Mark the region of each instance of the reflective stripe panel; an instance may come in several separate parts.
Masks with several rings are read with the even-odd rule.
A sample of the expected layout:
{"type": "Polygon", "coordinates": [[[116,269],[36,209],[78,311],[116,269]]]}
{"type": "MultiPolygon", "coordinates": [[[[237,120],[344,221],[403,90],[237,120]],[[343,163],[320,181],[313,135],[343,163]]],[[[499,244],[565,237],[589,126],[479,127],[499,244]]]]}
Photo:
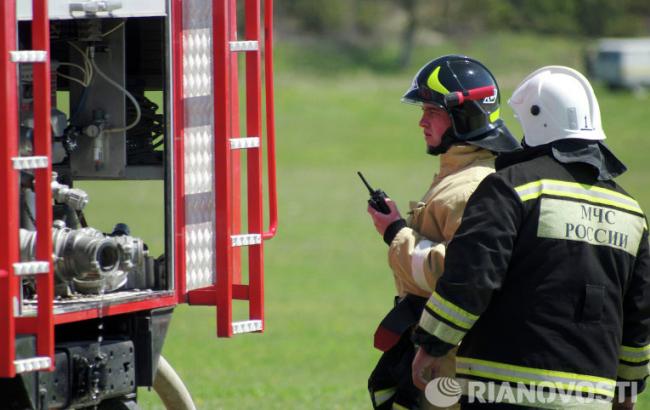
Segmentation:
{"type": "Polygon", "coordinates": [[[432,72],[427,80],[427,85],[433,90],[439,93],[444,95],[449,93],[448,89],[440,83],[439,76],[440,66],[438,66],[432,72]]]}
{"type": "Polygon", "coordinates": [[[372,392],[375,406],[379,406],[387,401],[394,396],[396,392],[396,388],[394,387],[390,388],[376,391],[372,392]]]}
{"type": "MultiPolygon", "coordinates": [[[[481,398],[485,401],[495,401],[499,398],[501,403],[516,404],[538,408],[559,409],[611,410],[612,406],[612,402],[607,400],[591,397],[585,398],[554,391],[553,393],[545,392],[540,392],[533,388],[528,389],[521,386],[511,385],[509,386],[498,384],[494,387],[494,382],[488,382],[466,379],[458,376],[455,380],[460,384],[462,390],[462,394],[474,402],[479,402],[481,398]],[[506,393],[501,392],[501,388],[510,390],[506,393]]],[[[549,386],[536,386],[539,388],[549,386]]]]}
{"type": "Polygon", "coordinates": [[[464,374],[504,381],[529,384],[538,384],[541,382],[546,382],[553,383],[567,391],[577,391],[598,394],[608,397],[613,397],[616,384],[615,380],[608,379],[595,376],[577,374],[573,373],[525,367],[470,358],[461,357],[457,357],[457,362],[456,369],[458,374],[464,374]]]}
{"type": "Polygon", "coordinates": [[[637,254],[644,230],[645,218],[616,208],[604,207],[586,203],[546,197],[541,199],[537,235],[537,237],[584,242],[593,245],[606,246],[622,250],[634,256],[637,254]]]}
{"type": "Polygon", "coordinates": [[[469,330],[478,318],[478,316],[472,314],[444,299],[436,292],[434,292],[428,302],[426,306],[439,315],[460,327],[464,329],[469,330]]]}
{"type": "Polygon", "coordinates": [[[624,364],[619,364],[617,371],[617,376],[626,380],[638,380],[644,378],[650,374],[650,362],[645,364],[636,366],[632,366],[624,364]]]}
{"type": "Polygon", "coordinates": [[[537,198],[543,194],[581,199],[596,203],[613,206],[643,214],[638,202],[632,198],[618,192],[600,187],[558,180],[544,179],[522,185],[514,188],[522,202],[537,198]]]}
{"type": "Polygon", "coordinates": [[[489,118],[490,122],[494,122],[498,119],[500,118],[500,108],[499,108],[493,112],[489,115],[489,118]]]}
{"type": "Polygon", "coordinates": [[[392,408],[394,410],[409,410],[408,408],[397,403],[393,403],[392,408]]]}
{"type": "Polygon", "coordinates": [[[411,269],[413,278],[420,288],[429,292],[432,292],[433,290],[427,281],[424,272],[424,263],[428,256],[431,248],[435,245],[434,242],[427,240],[420,240],[414,250],[411,256],[411,269]]]}
{"type": "Polygon", "coordinates": [[[439,320],[431,314],[425,309],[422,314],[419,324],[421,328],[445,342],[453,345],[457,345],[467,333],[454,328],[439,320]]]}
{"type": "Polygon", "coordinates": [[[624,361],[633,363],[637,363],[645,361],[650,360],[650,344],[642,347],[636,347],[621,346],[619,355],[619,359],[624,361]]]}

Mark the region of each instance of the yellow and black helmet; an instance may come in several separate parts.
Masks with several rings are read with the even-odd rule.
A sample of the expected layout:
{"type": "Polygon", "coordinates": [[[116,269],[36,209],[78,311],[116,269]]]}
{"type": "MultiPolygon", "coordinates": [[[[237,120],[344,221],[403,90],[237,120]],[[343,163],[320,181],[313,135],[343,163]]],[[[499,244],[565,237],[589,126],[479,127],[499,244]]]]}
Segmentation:
{"type": "Polygon", "coordinates": [[[410,87],[402,98],[402,102],[417,104],[431,104],[442,108],[450,115],[452,126],[447,133],[447,145],[460,142],[472,144],[496,152],[507,152],[520,149],[521,145],[512,135],[500,117],[500,90],[492,73],[479,61],[463,55],[446,55],[431,61],[422,67],[415,76],[410,87]]]}

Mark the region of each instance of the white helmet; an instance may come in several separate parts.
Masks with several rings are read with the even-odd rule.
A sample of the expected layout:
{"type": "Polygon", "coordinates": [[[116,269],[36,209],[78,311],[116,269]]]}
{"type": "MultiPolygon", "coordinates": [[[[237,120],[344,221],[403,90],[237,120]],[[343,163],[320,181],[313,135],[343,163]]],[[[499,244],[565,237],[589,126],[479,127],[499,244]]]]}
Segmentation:
{"type": "Polygon", "coordinates": [[[588,140],[604,140],[606,137],[602,129],[599,106],[593,90],[589,82],[582,74],[575,70],[564,66],[547,66],[537,70],[531,74],[517,87],[508,103],[513,109],[518,120],[523,128],[526,144],[530,146],[542,145],[556,140],[574,138],[588,140]]]}

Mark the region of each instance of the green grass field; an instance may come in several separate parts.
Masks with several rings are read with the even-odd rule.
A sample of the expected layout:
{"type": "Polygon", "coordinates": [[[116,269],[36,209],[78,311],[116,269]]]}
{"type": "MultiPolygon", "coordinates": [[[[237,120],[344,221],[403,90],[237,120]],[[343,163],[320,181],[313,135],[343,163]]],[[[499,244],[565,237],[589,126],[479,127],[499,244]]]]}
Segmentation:
{"type": "MultiPolygon", "coordinates": [[[[388,192],[404,210],[410,199],[420,199],[436,170],[438,160],[424,154],[423,138],[418,126],[419,108],[398,102],[417,68],[429,59],[444,53],[465,53],[477,57],[493,70],[502,86],[502,105],[523,76],[542,65],[563,64],[580,68],[582,45],[563,39],[498,35],[461,44],[431,43],[418,49],[412,68],[396,72],[375,70],[376,62],[362,61],[315,43],[277,42],[276,110],[277,117],[280,226],[278,236],[266,244],[266,333],[215,339],[215,309],[180,306],[175,313],[163,353],[185,381],[199,409],[370,409],[365,382],[379,355],[372,347],[372,336],[378,321],[390,306],[394,292],[391,274],[386,263],[386,248],[365,212],[367,194],[354,172],[362,170],[370,182],[388,192]]],[[[627,93],[613,93],[597,88],[609,144],[631,170],[619,180],[645,209],[650,209],[650,191],[647,187],[650,169],[646,156],[650,149],[650,139],[645,135],[648,121],[648,101],[627,93]]],[[[119,193],[103,186],[92,188],[85,184],[91,193],[90,222],[108,230],[117,220],[132,224],[132,234],[144,236],[155,251],[162,251],[162,186],[156,183],[131,184],[119,193]],[[123,206],[128,195],[129,209],[123,206]]],[[[153,393],[142,390],[141,402],[144,409],[163,408],[153,393]]],[[[520,130],[508,107],[503,114],[512,131],[520,136],[520,130]]]]}

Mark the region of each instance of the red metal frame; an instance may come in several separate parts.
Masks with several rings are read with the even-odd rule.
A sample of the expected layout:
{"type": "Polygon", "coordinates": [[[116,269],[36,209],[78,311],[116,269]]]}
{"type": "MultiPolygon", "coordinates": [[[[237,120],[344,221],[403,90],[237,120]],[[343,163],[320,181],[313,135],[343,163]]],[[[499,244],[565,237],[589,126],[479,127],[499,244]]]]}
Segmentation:
{"type": "Polygon", "coordinates": [[[173,306],[177,304],[177,296],[165,296],[147,300],[109,305],[108,304],[100,308],[90,309],[76,312],[62,313],[55,315],[55,322],[57,325],[66,323],[77,322],[90,319],[139,311],[155,309],[157,308],[173,306]]]}
{"type": "MultiPolygon", "coordinates": [[[[12,158],[18,156],[18,90],[16,65],[7,58],[16,47],[16,5],[14,1],[0,2],[0,64],[0,93],[5,111],[1,126],[3,138],[0,142],[0,180],[5,196],[0,203],[0,216],[5,221],[0,233],[0,344],[0,377],[14,377],[15,343],[16,334],[37,334],[37,355],[54,357],[54,325],[174,305],[180,302],[217,305],[217,336],[232,336],[232,299],[249,300],[249,318],[263,321],[263,244],[252,245],[249,250],[249,285],[239,284],[239,251],[232,246],[231,236],[240,229],[239,152],[233,153],[229,142],[239,128],[237,57],[230,50],[230,41],[236,39],[236,0],[212,0],[213,12],[214,91],[215,157],[215,236],[217,280],[214,287],[187,292],[185,269],[184,136],[185,120],[183,90],[182,0],[172,0],[172,45],[174,152],[175,227],[173,245],[175,256],[174,272],[176,294],[137,302],[127,302],[70,313],[53,315],[53,280],[51,256],[52,238],[50,234],[52,219],[50,180],[51,166],[35,170],[37,237],[36,260],[50,261],[50,273],[37,276],[38,307],[36,317],[15,318],[14,308],[18,301],[19,280],[14,273],[13,264],[19,261],[19,172],[13,169],[12,158]]],[[[264,13],[265,51],[266,130],[268,141],[269,202],[270,230],[263,233],[262,146],[247,150],[248,232],[261,233],[264,239],[274,237],[277,227],[277,195],[276,191],[272,48],[272,0],[266,0],[264,13]]],[[[47,0],[33,0],[32,49],[47,51],[47,62],[34,64],[34,107],[35,123],[34,154],[51,158],[49,28],[47,0]]],[[[260,50],[246,53],[246,112],[247,136],[262,138],[261,89],[261,43],[260,50]]],[[[246,40],[260,40],[260,0],[246,0],[246,40]]]]}
{"type": "Polygon", "coordinates": [[[185,223],[184,150],[184,136],[185,124],[183,90],[183,44],[182,39],[183,25],[182,0],[173,0],[171,5],[172,11],[172,54],[173,88],[173,106],[174,134],[173,138],[174,156],[174,170],[173,174],[174,184],[175,211],[174,238],[175,283],[178,304],[186,302],[186,277],[185,272],[186,262],[185,239],[185,223]]]}
{"type": "MultiPolygon", "coordinates": [[[[261,137],[261,51],[256,52],[247,52],[246,57],[246,105],[247,137],[261,137]]],[[[260,139],[260,146],[247,151],[248,203],[248,231],[255,233],[261,233],[263,229],[262,172],[262,148],[260,139]]],[[[251,320],[263,320],[264,293],[263,288],[263,241],[259,244],[249,248],[249,314],[251,320]]],[[[245,5],[246,18],[245,35],[247,41],[260,41],[260,0],[246,0],[245,5]]],[[[257,46],[261,49],[261,43],[257,46]]]]}
{"type": "MultiPolygon", "coordinates": [[[[178,296],[169,296],[135,302],[129,302],[69,313],[54,315],[53,302],[54,289],[51,256],[52,242],[51,165],[34,170],[36,203],[36,227],[37,233],[36,260],[50,262],[49,273],[36,275],[38,303],[35,317],[16,317],[18,304],[19,279],[14,272],[14,263],[19,262],[19,172],[14,169],[12,159],[18,156],[18,88],[16,63],[10,61],[9,56],[17,47],[16,1],[0,2],[0,62],[0,96],[4,109],[1,127],[3,137],[0,141],[0,185],[3,189],[4,196],[0,204],[0,217],[3,221],[3,226],[0,230],[0,319],[0,377],[15,377],[15,338],[17,334],[36,334],[36,355],[50,357],[54,364],[54,325],[143,310],[175,305],[178,301],[178,296]]],[[[45,51],[48,56],[44,62],[33,63],[34,93],[34,144],[33,155],[46,157],[51,160],[51,128],[50,124],[51,102],[50,61],[49,56],[50,44],[48,6],[47,0],[33,0],[32,49],[45,51]]],[[[180,289],[184,289],[183,269],[176,269],[176,282],[180,289]]],[[[177,137],[182,141],[182,111],[177,111],[175,119],[181,120],[177,137]]],[[[175,0],[174,5],[179,11],[178,18],[182,17],[180,10],[181,0],[175,0]]],[[[183,175],[183,155],[178,155],[180,170],[183,175]]],[[[180,220],[183,228],[184,212],[181,201],[180,220]]],[[[185,244],[176,237],[175,246],[182,248],[185,244]]],[[[177,252],[177,256],[184,256],[184,251],[177,252]]],[[[182,110],[182,104],[178,104],[175,109],[182,110]]],[[[179,45],[181,39],[173,38],[179,45]]],[[[178,266],[184,266],[182,258],[178,266]]],[[[182,191],[183,184],[177,184],[182,191]]],[[[185,239],[181,230],[180,238],[185,239]]]]}
{"type": "MultiPolygon", "coordinates": [[[[48,273],[38,275],[36,279],[38,302],[36,318],[28,321],[23,318],[15,318],[14,306],[17,308],[19,280],[15,275],[13,265],[19,261],[19,237],[18,190],[19,174],[13,167],[12,158],[17,157],[18,132],[17,69],[15,64],[9,60],[10,52],[17,48],[16,31],[17,27],[15,2],[2,2],[0,6],[2,39],[0,47],[0,67],[2,71],[0,89],[4,101],[3,142],[0,146],[0,185],[5,188],[5,197],[0,208],[0,213],[6,224],[0,235],[0,269],[7,273],[0,278],[0,317],[5,318],[0,334],[3,349],[0,349],[0,377],[14,377],[15,339],[17,328],[22,332],[36,335],[36,355],[47,356],[54,362],[53,279],[51,256],[52,242],[51,230],[52,222],[51,193],[51,165],[34,170],[36,202],[36,227],[37,231],[36,260],[49,262],[48,273]]],[[[34,132],[33,155],[51,157],[51,130],[50,126],[51,94],[49,52],[49,21],[47,0],[33,1],[32,38],[32,49],[45,51],[48,56],[45,61],[33,64],[34,92],[34,132]]]]}
{"type": "MultiPolygon", "coordinates": [[[[242,222],[241,193],[241,159],[242,155],[240,150],[231,150],[232,184],[232,232],[241,232],[242,222]]],[[[239,100],[239,88],[238,59],[235,54],[230,60],[230,73],[231,89],[236,92],[231,92],[230,99],[230,106],[236,108],[230,110],[231,118],[231,138],[239,138],[241,135],[240,131],[239,100]]],[[[238,29],[236,0],[229,6],[229,39],[237,40],[237,33],[238,29]]],[[[241,260],[241,249],[233,248],[233,283],[241,283],[241,275],[242,271],[241,260]]]]}
{"type": "Polygon", "coordinates": [[[0,6],[0,34],[2,38],[0,42],[0,96],[4,108],[3,118],[0,122],[0,128],[2,135],[0,146],[0,183],[6,196],[0,202],[0,216],[3,220],[3,229],[0,229],[0,269],[3,273],[0,277],[0,343],[0,377],[13,377],[15,373],[14,363],[15,355],[15,328],[13,304],[18,294],[17,278],[13,274],[13,263],[19,260],[19,211],[18,207],[19,199],[18,173],[13,169],[12,160],[18,153],[17,73],[16,66],[9,59],[10,51],[16,49],[16,5],[14,1],[1,1],[0,6]]]}
{"type": "Polygon", "coordinates": [[[269,230],[263,233],[263,239],[267,240],[272,238],[277,234],[278,220],[277,196],[276,158],[275,141],[275,122],[274,99],[273,64],[273,0],[266,0],[264,10],[265,31],[264,36],[264,43],[265,53],[264,57],[265,65],[265,83],[266,105],[266,127],[268,143],[267,149],[268,161],[268,173],[269,215],[270,223],[269,230]]]}
{"type": "Polygon", "coordinates": [[[230,63],[231,53],[229,47],[229,31],[228,20],[232,0],[212,0],[213,24],[213,58],[214,114],[214,177],[215,209],[216,213],[215,222],[216,269],[217,273],[216,286],[217,321],[217,335],[224,337],[232,336],[232,314],[233,256],[231,240],[232,232],[232,180],[230,138],[232,130],[229,99],[231,91],[230,63]]]}
{"type": "MultiPolygon", "coordinates": [[[[233,155],[230,145],[230,138],[239,137],[238,93],[239,89],[237,78],[237,57],[230,49],[230,42],[236,40],[236,0],[213,0],[213,66],[215,142],[215,179],[214,186],[216,210],[215,220],[216,238],[216,264],[217,278],[215,286],[189,291],[187,299],[190,304],[217,305],[217,336],[228,337],[232,335],[232,299],[249,300],[249,319],[262,321],[262,331],[264,317],[263,242],[249,246],[249,284],[240,284],[239,272],[240,254],[239,249],[232,246],[231,239],[233,233],[238,233],[238,226],[232,218],[239,220],[240,199],[239,184],[240,176],[238,152],[233,155]]],[[[258,41],[258,50],[246,52],[246,137],[257,137],[260,142],[259,147],[247,149],[247,163],[248,233],[259,234],[265,239],[274,237],[277,227],[277,202],[275,164],[275,143],[272,74],[272,1],[265,2],[264,28],[265,74],[268,151],[270,230],[264,233],[263,214],[264,205],[262,183],[263,172],[262,123],[261,18],[261,5],[259,0],[245,0],[245,41],[258,41]]]]}
{"type": "Polygon", "coordinates": [[[38,302],[36,327],[29,333],[37,333],[37,356],[50,356],[52,365],[50,370],[54,370],[54,328],[53,297],[54,291],[52,257],[52,206],[51,183],[52,170],[51,161],[51,91],[50,68],[50,41],[48,7],[48,0],[33,0],[32,36],[32,49],[46,51],[47,57],[44,62],[33,64],[34,116],[34,155],[48,157],[48,166],[34,170],[35,182],[37,243],[36,248],[36,260],[49,262],[48,274],[41,274],[36,277],[38,302]]]}

